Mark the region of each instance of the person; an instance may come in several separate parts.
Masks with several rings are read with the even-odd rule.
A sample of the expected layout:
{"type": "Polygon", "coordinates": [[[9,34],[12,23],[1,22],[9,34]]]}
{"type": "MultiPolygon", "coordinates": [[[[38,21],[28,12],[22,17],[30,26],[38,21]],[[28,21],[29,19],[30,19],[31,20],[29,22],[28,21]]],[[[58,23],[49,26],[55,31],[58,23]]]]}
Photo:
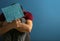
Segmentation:
{"type": "MultiPolygon", "coordinates": [[[[21,41],[23,40],[19,40],[22,39],[17,37],[20,35],[20,38],[24,33],[25,31],[27,33],[25,37],[25,40],[24,41],[30,41],[30,33],[32,29],[33,25],[33,17],[31,13],[27,11],[26,12],[23,8],[22,10],[24,14],[24,16],[20,19],[14,20],[10,23],[6,22],[5,20],[6,20],[3,13],[1,14],[0,15],[0,37],[2,37],[2,40],[5,41],[21,41]],[[25,19],[25,23],[24,21],[25,19]],[[23,24],[23,22],[24,22],[24,23],[23,24]]],[[[22,7],[21,6],[21,8],[22,8],[22,7]]]]}

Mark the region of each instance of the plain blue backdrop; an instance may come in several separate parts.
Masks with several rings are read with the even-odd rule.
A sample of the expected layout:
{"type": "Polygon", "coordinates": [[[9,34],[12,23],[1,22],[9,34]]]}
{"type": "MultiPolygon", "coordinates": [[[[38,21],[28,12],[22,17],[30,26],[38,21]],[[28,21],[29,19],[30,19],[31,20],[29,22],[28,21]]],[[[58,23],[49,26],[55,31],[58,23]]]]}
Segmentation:
{"type": "Polygon", "coordinates": [[[22,5],[26,10],[31,12],[34,17],[33,22],[33,28],[31,34],[31,41],[41,41],[39,40],[44,41],[60,41],[60,0],[0,0],[0,13],[1,11],[2,13],[1,8],[9,5],[12,3],[18,2],[22,4],[22,5]]]}

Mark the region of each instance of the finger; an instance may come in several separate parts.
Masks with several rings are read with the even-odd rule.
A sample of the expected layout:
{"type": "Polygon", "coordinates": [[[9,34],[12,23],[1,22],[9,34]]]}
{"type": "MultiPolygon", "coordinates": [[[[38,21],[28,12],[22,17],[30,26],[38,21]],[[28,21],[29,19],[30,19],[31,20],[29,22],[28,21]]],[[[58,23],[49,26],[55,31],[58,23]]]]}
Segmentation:
{"type": "Polygon", "coordinates": [[[18,21],[20,24],[21,20],[19,19],[15,20],[18,21]]]}

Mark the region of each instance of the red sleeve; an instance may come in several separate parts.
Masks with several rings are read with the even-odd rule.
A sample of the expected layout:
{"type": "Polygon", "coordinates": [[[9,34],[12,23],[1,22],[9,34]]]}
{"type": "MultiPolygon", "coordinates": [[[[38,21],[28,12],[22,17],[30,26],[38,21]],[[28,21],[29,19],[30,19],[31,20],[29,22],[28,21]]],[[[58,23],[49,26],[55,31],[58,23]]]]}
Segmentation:
{"type": "Polygon", "coordinates": [[[31,13],[29,12],[25,12],[25,19],[33,20],[33,17],[31,13]]]}

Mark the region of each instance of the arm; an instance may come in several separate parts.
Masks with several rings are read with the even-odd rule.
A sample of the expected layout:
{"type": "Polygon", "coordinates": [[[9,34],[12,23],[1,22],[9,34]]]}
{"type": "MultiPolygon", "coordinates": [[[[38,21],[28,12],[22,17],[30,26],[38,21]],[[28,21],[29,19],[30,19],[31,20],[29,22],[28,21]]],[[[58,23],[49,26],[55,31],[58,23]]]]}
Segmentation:
{"type": "Polygon", "coordinates": [[[28,18],[26,25],[25,23],[21,23],[21,21],[19,24],[19,22],[16,24],[20,26],[16,28],[18,31],[23,32],[31,32],[33,24],[31,19],[30,21],[28,18]]]}
{"type": "Polygon", "coordinates": [[[24,15],[25,13],[25,17],[24,17],[26,20],[26,24],[24,23],[19,22],[21,21],[17,22],[17,26],[18,25],[16,29],[21,32],[31,32],[33,24],[33,17],[31,13],[29,12],[25,12],[24,15]]]}
{"type": "Polygon", "coordinates": [[[9,31],[10,30],[14,28],[12,27],[16,26],[14,24],[16,23],[11,23],[3,22],[3,26],[1,27],[0,28],[0,35],[2,35],[9,31]]]}

